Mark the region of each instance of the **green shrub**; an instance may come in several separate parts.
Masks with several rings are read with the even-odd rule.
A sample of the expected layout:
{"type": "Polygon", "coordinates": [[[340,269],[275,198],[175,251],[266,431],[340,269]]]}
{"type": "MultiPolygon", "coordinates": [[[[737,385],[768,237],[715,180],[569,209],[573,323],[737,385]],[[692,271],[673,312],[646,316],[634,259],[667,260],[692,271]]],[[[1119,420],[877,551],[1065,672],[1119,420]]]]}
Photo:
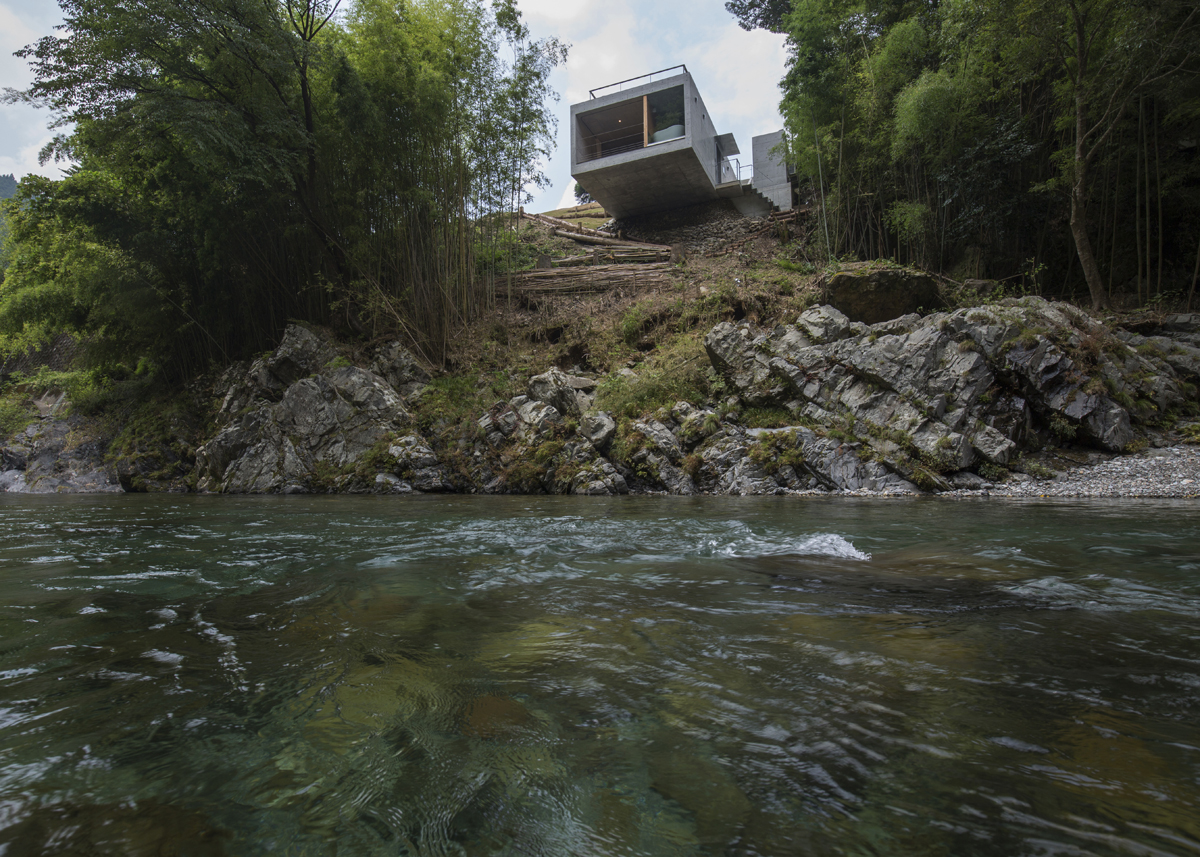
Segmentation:
{"type": "Polygon", "coordinates": [[[624,417],[639,417],[665,407],[669,407],[680,401],[699,402],[708,398],[709,392],[707,355],[699,338],[681,336],[661,346],[655,358],[642,363],[634,379],[616,373],[598,385],[596,407],[624,417]]]}
{"type": "Polygon", "coordinates": [[[0,399],[0,438],[8,438],[20,431],[37,419],[37,413],[23,396],[10,396],[0,399]]]}
{"type": "Polygon", "coordinates": [[[1009,473],[1007,469],[999,465],[988,462],[983,462],[978,469],[978,475],[982,478],[990,482],[995,483],[1003,482],[1007,477],[1009,473]]]}
{"type": "Polygon", "coordinates": [[[1051,416],[1049,424],[1050,431],[1060,443],[1070,441],[1074,439],[1077,431],[1076,427],[1064,416],[1056,413],[1051,416]]]}

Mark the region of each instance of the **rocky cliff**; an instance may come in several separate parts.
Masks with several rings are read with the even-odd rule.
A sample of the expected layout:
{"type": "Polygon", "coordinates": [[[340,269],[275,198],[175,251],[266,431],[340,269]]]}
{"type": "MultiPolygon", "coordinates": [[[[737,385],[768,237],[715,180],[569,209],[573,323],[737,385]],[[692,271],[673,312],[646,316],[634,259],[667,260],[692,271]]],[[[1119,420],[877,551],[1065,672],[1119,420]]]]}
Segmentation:
{"type": "MultiPolygon", "coordinates": [[[[402,493],[425,492],[615,494],[633,492],[771,494],[807,491],[921,492],[984,486],[1026,466],[1024,455],[1047,445],[1070,443],[1116,453],[1159,441],[1163,429],[1196,409],[1200,371],[1200,315],[1173,315],[1147,330],[1109,329],[1075,307],[1030,298],[922,316],[911,314],[868,326],[825,304],[807,310],[791,324],[763,330],[747,322],[717,324],[705,336],[705,350],[720,380],[710,401],[678,402],[648,414],[612,414],[596,409],[598,379],[553,368],[529,378],[521,394],[482,408],[459,424],[416,420],[430,377],[398,342],[376,349],[357,367],[339,355],[332,344],[307,328],[293,325],[272,355],[228,369],[218,382],[215,428],[194,454],[193,486],[200,491],[227,493],[402,493]]],[[[49,416],[0,449],[0,486],[9,491],[85,491],[130,488],[99,450],[66,444],[64,422],[49,416]]]]}

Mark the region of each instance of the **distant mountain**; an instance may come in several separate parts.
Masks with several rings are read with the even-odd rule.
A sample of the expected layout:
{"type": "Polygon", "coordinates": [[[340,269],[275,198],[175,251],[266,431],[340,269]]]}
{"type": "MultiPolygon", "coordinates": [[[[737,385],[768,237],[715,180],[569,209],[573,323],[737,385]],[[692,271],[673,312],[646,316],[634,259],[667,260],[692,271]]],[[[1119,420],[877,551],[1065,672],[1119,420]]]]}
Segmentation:
{"type": "Polygon", "coordinates": [[[7,175],[0,175],[0,199],[6,199],[14,196],[17,188],[17,181],[12,173],[7,175]]]}

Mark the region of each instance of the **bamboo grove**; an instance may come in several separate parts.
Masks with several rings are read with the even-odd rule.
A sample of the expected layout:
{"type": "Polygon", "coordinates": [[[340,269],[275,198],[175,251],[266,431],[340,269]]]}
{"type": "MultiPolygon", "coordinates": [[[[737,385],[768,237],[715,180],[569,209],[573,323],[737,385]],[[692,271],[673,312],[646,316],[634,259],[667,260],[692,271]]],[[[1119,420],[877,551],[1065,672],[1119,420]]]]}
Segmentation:
{"type": "Polygon", "coordinates": [[[567,53],[556,40],[532,41],[511,0],[211,0],[63,0],[63,36],[45,38],[22,51],[36,75],[32,87],[5,97],[48,106],[62,132],[44,155],[68,159],[73,164],[61,181],[27,176],[5,208],[10,229],[0,296],[0,334],[11,351],[66,330],[87,343],[95,362],[151,362],[175,376],[270,347],[289,318],[332,324],[365,336],[401,331],[432,360],[439,360],[460,324],[493,305],[512,242],[509,220],[499,214],[523,203],[554,136],[547,76],[567,53]]]}
{"type": "Polygon", "coordinates": [[[791,157],[800,174],[811,176],[814,200],[822,211],[831,256],[887,257],[964,277],[992,278],[1090,301],[1095,306],[1151,302],[1192,289],[1200,260],[1200,3],[1189,0],[733,0],[726,4],[746,28],[761,27],[787,34],[791,60],[781,87],[791,157]]]}

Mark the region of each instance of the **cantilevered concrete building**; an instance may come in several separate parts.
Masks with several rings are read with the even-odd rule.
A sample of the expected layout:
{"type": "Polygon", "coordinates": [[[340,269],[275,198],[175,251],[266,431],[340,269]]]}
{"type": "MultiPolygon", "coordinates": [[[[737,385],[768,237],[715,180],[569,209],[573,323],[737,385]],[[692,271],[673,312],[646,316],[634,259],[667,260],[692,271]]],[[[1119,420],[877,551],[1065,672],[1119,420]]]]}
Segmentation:
{"type": "Polygon", "coordinates": [[[770,150],[782,140],[782,131],[753,138],[752,173],[736,159],[740,151],[732,134],[719,134],[685,66],[677,67],[592,90],[590,100],[571,106],[572,175],[578,183],[614,217],[622,218],[672,209],[724,198],[730,199],[745,215],[761,215],[773,210],[790,210],[793,206],[792,176],[783,161],[770,150]]]}

